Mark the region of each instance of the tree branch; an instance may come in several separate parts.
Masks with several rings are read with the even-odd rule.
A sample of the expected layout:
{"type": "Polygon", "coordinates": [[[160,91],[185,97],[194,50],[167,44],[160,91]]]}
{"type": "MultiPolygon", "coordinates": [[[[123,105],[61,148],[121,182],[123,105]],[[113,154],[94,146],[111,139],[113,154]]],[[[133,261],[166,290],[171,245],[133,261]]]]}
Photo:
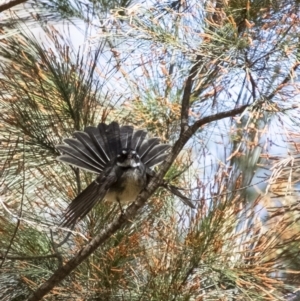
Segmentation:
{"type": "Polygon", "coordinates": [[[247,108],[247,104],[238,108],[208,116],[201,119],[196,122],[180,135],[171,152],[162,165],[156,177],[153,178],[142,193],[138,196],[137,200],[130,205],[125,211],[125,212],[117,217],[104,229],[85,246],[72,258],[63,266],[57,269],[51,277],[44,283],[31,295],[27,301],[37,301],[42,299],[46,294],[66,277],[80,264],[117,231],[124,225],[130,223],[132,219],[136,216],[139,209],[143,207],[147,200],[155,191],[161,183],[164,176],[186,143],[200,127],[208,123],[228,117],[232,117],[243,112],[247,108]]]}
{"type": "Polygon", "coordinates": [[[0,5],[0,12],[2,12],[6,10],[10,9],[15,6],[23,3],[27,1],[28,0],[15,0],[11,1],[7,3],[0,5]]]}
{"type": "Polygon", "coordinates": [[[188,119],[190,104],[190,99],[192,94],[192,90],[195,76],[199,67],[202,63],[201,56],[198,55],[193,66],[190,71],[189,75],[185,83],[185,85],[181,102],[181,133],[182,133],[187,129],[188,125],[188,119]]]}
{"type": "Polygon", "coordinates": [[[281,90],[285,87],[285,86],[291,79],[291,74],[296,71],[300,64],[299,62],[295,62],[293,66],[292,66],[290,71],[282,81],[281,83],[277,85],[275,89],[268,95],[267,99],[270,100],[281,90]]]}

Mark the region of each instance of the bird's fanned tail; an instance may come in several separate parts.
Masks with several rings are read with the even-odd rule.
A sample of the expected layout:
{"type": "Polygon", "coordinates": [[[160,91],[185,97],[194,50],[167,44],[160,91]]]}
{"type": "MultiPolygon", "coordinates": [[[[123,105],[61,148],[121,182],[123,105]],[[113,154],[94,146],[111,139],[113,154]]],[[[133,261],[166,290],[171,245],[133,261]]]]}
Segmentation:
{"type": "Polygon", "coordinates": [[[132,148],[131,144],[133,133],[133,127],[131,126],[123,126],[120,128],[120,132],[121,144],[123,149],[130,149],[132,148]]]}

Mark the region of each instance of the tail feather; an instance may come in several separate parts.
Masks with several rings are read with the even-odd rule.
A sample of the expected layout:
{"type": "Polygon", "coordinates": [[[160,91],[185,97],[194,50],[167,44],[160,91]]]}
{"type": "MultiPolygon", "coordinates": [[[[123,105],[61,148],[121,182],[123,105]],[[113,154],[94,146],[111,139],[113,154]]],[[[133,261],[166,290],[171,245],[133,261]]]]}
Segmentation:
{"type": "Polygon", "coordinates": [[[168,155],[168,153],[164,153],[164,154],[159,155],[152,158],[147,162],[147,166],[150,168],[151,168],[162,163],[168,155]]]}
{"type": "Polygon", "coordinates": [[[132,147],[131,142],[132,142],[133,128],[132,126],[123,126],[120,128],[120,132],[121,146],[123,149],[130,149],[132,147]]]}
{"type": "Polygon", "coordinates": [[[159,144],[160,143],[160,139],[158,138],[151,138],[149,139],[144,141],[141,146],[138,153],[139,153],[140,158],[143,159],[147,154],[154,146],[159,144]]]}
{"type": "MultiPolygon", "coordinates": [[[[99,153],[97,146],[88,134],[85,132],[76,131],[74,134],[74,137],[79,140],[75,140],[76,142],[80,141],[82,145],[82,149],[86,154],[90,154],[90,155],[97,164],[99,164],[104,167],[107,164],[106,157],[101,156],[101,153],[99,153]]],[[[63,140],[67,143],[67,139],[63,140]]]]}
{"type": "Polygon", "coordinates": [[[63,162],[67,162],[69,164],[74,165],[81,168],[84,168],[93,172],[101,173],[102,169],[103,171],[103,166],[99,165],[100,164],[95,164],[92,159],[83,152],[85,151],[79,148],[80,147],[76,148],[74,145],[76,144],[70,145],[74,147],[71,147],[67,145],[58,145],[57,148],[65,154],[65,155],[58,157],[59,160],[63,162]]]}
{"type": "Polygon", "coordinates": [[[63,147],[65,146],[62,145],[58,147],[58,148],[66,153],[69,149],[68,155],[75,157],[77,159],[83,160],[90,165],[97,168],[98,169],[102,170],[106,166],[97,159],[97,155],[94,154],[89,147],[86,147],[86,145],[82,143],[82,141],[71,138],[67,138],[69,139],[64,139],[64,142],[70,146],[63,147]],[[67,147],[68,149],[65,148],[67,147]]]}
{"type": "Polygon", "coordinates": [[[110,162],[110,157],[108,154],[108,150],[105,141],[101,135],[99,129],[95,127],[90,126],[85,128],[85,132],[89,135],[98,151],[99,154],[102,159],[103,163],[106,164],[110,162]]]}
{"type": "Polygon", "coordinates": [[[172,146],[165,144],[159,144],[150,149],[146,155],[142,158],[143,163],[151,167],[160,163],[164,160],[167,154],[165,152],[172,146]],[[163,156],[160,158],[162,159],[158,159],[161,156],[163,156]]]}
{"type": "Polygon", "coordinates": [[[137,151],[138,153],[139,151],[139,149],[145,139],[147,132],[144,130],[138,130],[134,132],[132,139],[131,145],[132,149],[137,151]]]}
{"type": "Polygon", "coordinates": [[[73,157],[72,157],[68,155],[62,155],[57,157],[57,160],[61,162],[66,163],[73,166],[77,167],[81,169],[88,170],[86,171],[92,172],[98,174],[103,172],[88,164],[83,161],[78,160],[73,157]]]}
{"type": "Polygon", "coordinates": [[[106,154],[107,155],[109,159],[108,161],[112,161],[114,159],[110,151],[110,148],[107,135],[108,133],[108,125],[104,124],[105,123],[100,123],[99,125],[98,123],[98,128],[99,134],[98,138],[100,139],[101,143],[104,147],[106,154]]]}
{"type": "Polygon", "coordinates": [[[120,135],[120,128],[118,123],[117,122],[113,122],[109,124],[106,131],[106,135],[110,152],[110,157],[112,158],[116,158],[116,156],[120,153],[122,148],[121,144],[120,135]]]}

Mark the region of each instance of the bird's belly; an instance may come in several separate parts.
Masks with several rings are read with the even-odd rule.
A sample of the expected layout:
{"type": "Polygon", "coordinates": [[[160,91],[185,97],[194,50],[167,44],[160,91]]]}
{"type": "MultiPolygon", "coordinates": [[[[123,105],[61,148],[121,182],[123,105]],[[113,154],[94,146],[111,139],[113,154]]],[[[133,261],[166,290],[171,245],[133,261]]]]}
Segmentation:
{"type": "Polygon", "coordinates": [[[109,202],[118,201],[122,203],[123,204],[127,204],[133,202],[141,191],[145,186],[146,182],[143,176],[142,176],[140,172],[132,172],[128,173],[125,173],[115,185],[109,189],[106,195],[105,199],[109,202]]]}
{"type": "Polygon", "coordinates": [[[139,193],[140,191],[139,187],[127,187],[122,191],[117,192],[113,191],[108,191],[107,196],[106,194],[106,199],[108,202],[119,201],[123,204],[127,204],[134,201],[139,193]]]}

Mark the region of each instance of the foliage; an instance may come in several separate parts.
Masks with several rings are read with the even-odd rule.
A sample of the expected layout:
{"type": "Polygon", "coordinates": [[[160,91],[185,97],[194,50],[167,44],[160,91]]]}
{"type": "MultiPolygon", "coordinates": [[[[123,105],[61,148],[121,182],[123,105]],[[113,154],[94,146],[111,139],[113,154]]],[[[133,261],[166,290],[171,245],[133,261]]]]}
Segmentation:
{"type": "Polygon", "coordinates": [[[55,158],[58,154],[55,146],[75,131],[102,121],[114,120],[148,130],[174,146],[174,160],[165,177],[193,199],[198,209],[192,211],[160,187],[131,220],[123,224],[71,273],[66,273],[64,279],[48,290],[44,300],[296,300],[299,283],[299,222],[298,215],[299,107],[298,103],[299,9],[297,1],[170,1],[149,3],[126,1],[30,1],[6,11],[1,23],[0,58],[0,126],[1,188],[0,299],[14,301],[26,299],[54,274],[67,269],[68,263],[74,259],[121,214],[118,205],[99,204],[73,231],[58,227],[63,209],[93,179],[92,175],[58,163],[55,158]],[[70,231],[71,236],[65,244],[58,246],[70,231]],[[236,113],[244,104],[248,109],[236,113]],[[218,114],[228,112],[225,118],[218,114]]]}

